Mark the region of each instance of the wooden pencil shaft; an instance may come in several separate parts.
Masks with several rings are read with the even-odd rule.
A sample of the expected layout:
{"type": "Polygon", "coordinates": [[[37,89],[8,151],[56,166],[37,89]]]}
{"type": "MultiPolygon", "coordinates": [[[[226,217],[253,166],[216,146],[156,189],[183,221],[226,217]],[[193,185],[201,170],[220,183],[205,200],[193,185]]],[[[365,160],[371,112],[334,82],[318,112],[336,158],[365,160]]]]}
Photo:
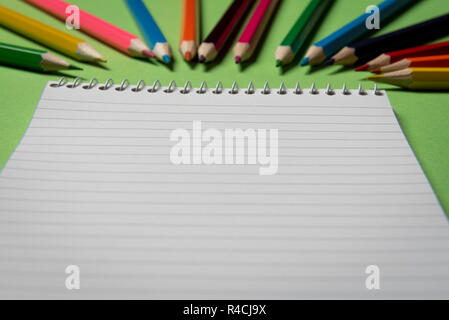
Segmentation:
{"type": "Polygon", "coordinates": [[[371,77],[368,79],[384,79],[382,80],[391,79],[397,79],[419,81],[449,81],[449,68],[408,68],[404,69],[395,71],[371,77]]]}
{"type": "Polygon", "coordinates": [[[55,61],[53,69],[55,70],[68,68],[70,66],[68,62],[49,54],[43,50],[39,50],[1,43],[0,44],[0,63],[34,70],[41,71],[47,71],[46,64],[46,57],[50,58],[55,61]]]}
{"type": "Polygon", "coordinates": [[[85,60],[80,54],[80,45],[86,43],[85,41],[35,20],[0,5],[0,24],[20,34],[54,49],[63,53],[73,58],[80,60],[85,60]]]}
{"type": "MultiPolygon", "coordinates": [[[[370,14],[366,13],[351,22],[332,34],[332,35],[315,44],[318,47],[323,47],[324,54],[328,57],[335,53],[344,46],[366,34],[373,31],[366,28],[366,20],[370,14]]],[[[417,0],[387,0],[378,4],[381,22],[384,21],[395,14],[408,5],[417,0]]]]}
{"type": "Polygon", "coordinates": [[[198,5],[197,0],[183,0],[181,30],[180,45],[182,41],[193,41],[198,44],[199,38],[199,30],[198,26],[199,18],[199,9],[198,5]]]}
{"type": "Polygon", "coordinates": [[[253,53],[256,47],[259,42],[261,37],[265,30],[267,25],[270,20],[277,5],[280,0],[262,0],[257,7],[252,16],[241,36],[238,42],[234,48],[234,54],[236,57],[240,57],[242,61],[249,59],[253,53]],[[240,46],[244,49],[239,51],[239,44],[246,44],[247,42],[248,46],[240,46]]]}
{"type": "Polygon", "coordinates": [[[449,68],[410,68],[411,72],[411,77],[413,81],[440,81],[449,82],[449,68]]]}
{"type": "Polygon", "coordinates": [[[204,39],[203,43],[213,43],[217,52],[221,49],[235,29],[246,16],[246,14],[254,3],[254,0],[234,0],[234,1],[225,13],[209,35],[204,39]]]}
{"type": "Polygon", "coordinates": [[[449,68],[409,68],[400,70],[375,76],[368,77],[368,79],[376,82],[394,85],[414,90],[442,90],[446,91],[449,87],[449,68]]]}
{"type": "Polygon", "coordinates": [[[388,52],[380,55],[374,59],[368,62],[362,69],[367,70],[365,69],[371,70],[385,66],[400,61],[405,58],[410,57],[432,56],[434,55],[449,54],[449,41],[445,41],[447,42],[443,42],[427,45],[404,49],[401,50],[388,52]]]}
{"type": "Polygon", "coordinates": [[[383,80],[373,80],[373,81],[401,87],[405,89],[413,90],[418,91],[449,91],[449,82],[441,81],[415,81],[408,79],[409,80],[399,79],[385,79],[383,80]]]}
{"type": "Polygon", "coordinates": [[[422,57],[412,58],[407,58],[392,64],[382,67],[379,71],[383,73],[388,72],[399,70],[411,67],[412,68],[449,68],[449,55],[443,55],[439,56],[422,57]]]}
{"type": "Polygon", "coordinates": [[[420,44],[434,40],[443,36],[449,34],[449,14],[448,14],[401,29],[378,37],[364,40],[356,43],[348,47],[355,49],[355,55],[358,57],[364,57],[364,58],[377,56],[384,51],[391,51],[420,44]]]}
{"type": "Polygon", "coordinates": [[[142,1],[143,0],[125,0],[136,21],[146,40],[149,45],[151,50],[153,50],[157,43],[166,43],[167,41],[165,37],[148,9],[142,1]]]}
{"type": "Polygon", "coordinates": [[[386,54],[390,56],[390,62],[395,62],[399,61],[404,58],[409,57],[415,57],[428,56],[445,54],[449,54],[449,41],[445,41],[447,42],[442,42],[429,45],[421,46],[395,51],[389,52],[386,54]]]}
{"type": "MultiPolygon", "coordinates": [[[[85,33],[112,47],[117,50],[130,56],[139,57],[149,56],[142,52],[146,51],[150,52],[150,49],[136,36],[90,13],[80,9],[80,31],[85,33]]],[[[23,0],[26,2],[46,12],[62,21],[67,19],[66,9],[71,4],[60,0],[23,0]]]]}
{"type": "Polygon", "coordinates": [[[171,48],[168,43],[166,39],[149,10],[141,0],[125,0],[140,29],[143,34],[146,41],[149,45],[155,56],[166,63],[170,63],[171,53],[171,48]]]}
{"type": "Polygon", "coordinates": [[[319,22],[324,13],[326,12],[334,1],[335,0],[312,0],[298,19],[290,31],[284,39],[281,44],[281,46],[290,46],[293,53],[295,56],[302,48],[302,47],[308,39],[311,33],[319,22]]]}

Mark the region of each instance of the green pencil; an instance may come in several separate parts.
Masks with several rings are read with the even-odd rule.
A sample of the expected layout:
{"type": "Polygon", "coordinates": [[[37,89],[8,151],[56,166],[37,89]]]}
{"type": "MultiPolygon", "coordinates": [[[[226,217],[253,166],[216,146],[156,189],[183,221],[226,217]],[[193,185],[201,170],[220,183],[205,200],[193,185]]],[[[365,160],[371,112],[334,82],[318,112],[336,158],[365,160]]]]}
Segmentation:
{"type": "Polygon", "coordinates": [[[285,65],[291,62],[303,47],[317,24],[321,21],[323,14],[327,11],[334,0],[311,0],[311,1],[305,10],[299,18],[275,52],[276,66],[280,66],[285,65]]]}
{"type": "Polygon", "coordinates": [[[73,66],[72,66],[66,61],[46,51],[27,48],[4,43],[0,43],[0,63],[33,70],[38,71],[56,71],[66,69],[81,69],[73,66]]]}

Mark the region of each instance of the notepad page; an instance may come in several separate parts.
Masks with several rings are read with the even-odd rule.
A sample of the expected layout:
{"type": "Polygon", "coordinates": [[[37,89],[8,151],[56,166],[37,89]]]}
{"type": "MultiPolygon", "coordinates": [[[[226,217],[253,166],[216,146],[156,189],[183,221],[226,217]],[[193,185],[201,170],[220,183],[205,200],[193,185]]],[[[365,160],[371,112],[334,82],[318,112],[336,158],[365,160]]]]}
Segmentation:
{"type": "Polygon", "coordinates": [[[60,87],[54,88],[47,84],[27,132],[0,175],[0,298],[113,298],[202,299],[394,298],[449,298],[449,223],[399,126],[386,95],[378,96],[371,91],[362,97],[354,90],[347,97],[338,89],[332,97],[320,90],[318,95],[292,93],[262,95],[259,89],[253,94],[214,94],[209,89],[205,94],[173,92],[123,91],[60,87]],[[177,128],[192,130],[193,121],[201,121],[202,128],[278,129],[278,172],[273,175],[259,175],[259,165],[217,164],[174,165],[169,156],[174,143],[169,136],[177,128]],[[78,266],[80,290],[67,290],[66,266],[78,266]],[[372,267],[378,267],[377,288],[370,287],[372,267]]]}

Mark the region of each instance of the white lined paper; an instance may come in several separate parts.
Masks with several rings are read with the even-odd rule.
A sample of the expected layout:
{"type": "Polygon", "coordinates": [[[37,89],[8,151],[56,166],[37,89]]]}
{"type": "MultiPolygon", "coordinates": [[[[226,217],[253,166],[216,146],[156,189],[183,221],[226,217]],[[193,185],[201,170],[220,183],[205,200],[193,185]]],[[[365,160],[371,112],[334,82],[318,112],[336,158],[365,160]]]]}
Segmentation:
{"type": "Polygon", "coordinates": [[[337,90],[335,96],[302,94],[261,95],[259,90],[254,95],[204,94],[156,93],[75,88],[53,88],[47,85],[26,134],[0,175],[0,296],[4,297],[209,298],[237,299],[242,298],[443,298],[449,298],[449,227],[447,219],[402,132],[386,97],[372,94],[344,96],[337,90]],[[170,132],[179,127],[190,130],[193,120],[201,120],[204,128],[279,128],[279,170],[276,176],[259,176],[256,165],[173,166],[170,162],[170,132]],[[82,289],[74,294],[66,290],[64,269],[69,264],[80,265],[82,289]],[[382,290],[375,292],[365,289],[365,267],[372,264],[381,267],[382,290]]]}

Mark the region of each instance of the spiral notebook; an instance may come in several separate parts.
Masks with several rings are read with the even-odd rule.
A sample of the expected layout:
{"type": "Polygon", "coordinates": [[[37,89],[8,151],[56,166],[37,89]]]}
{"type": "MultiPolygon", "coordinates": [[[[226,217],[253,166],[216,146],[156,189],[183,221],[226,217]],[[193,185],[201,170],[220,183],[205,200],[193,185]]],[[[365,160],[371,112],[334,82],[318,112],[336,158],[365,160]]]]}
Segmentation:
{"type": "MultiPolygon", "coordinates": [[[[211,299],[384,298],[449,298],[449,226],[447,218],[403,134],[384,91],[302,89],[238,89],[237,84],[230,89],[184,86],[131,85],[125,81],[120,85],[75,82],[68,85],[62,81],[47,84],[25,135],[0,175],[0,294],[2,298],[142,298],[211,299]],[[270,153],[273,168],[277,157],[276,169],[264,175],[259,172],[268,162],[208,164],[201,156],[197,162],[176,164],[172,157],[176,132],[191,136],[191,158],[206,147],[192,134],[200,123],[202,131],[216,134],[231,129],[260,133],[277,132],[277,141],[259,139],[270,153]]],[[[231,152],[223,143],[223,153],[231,152]]]]}

